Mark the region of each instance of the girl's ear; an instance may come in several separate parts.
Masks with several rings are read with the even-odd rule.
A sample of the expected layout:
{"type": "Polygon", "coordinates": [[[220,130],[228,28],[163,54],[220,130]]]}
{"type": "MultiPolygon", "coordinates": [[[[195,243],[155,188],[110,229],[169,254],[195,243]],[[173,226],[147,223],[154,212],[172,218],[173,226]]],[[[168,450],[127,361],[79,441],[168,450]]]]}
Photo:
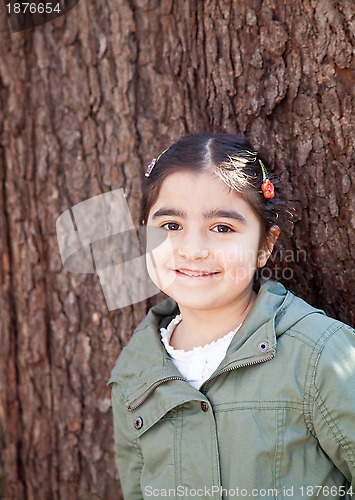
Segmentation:
{"type": "Polygon", "coordinates": [[[260,268],[264,266],[269,258],[271,254],[278,237],[280,233],[280,229],[277,225],[273,225],[268,232],[258,252],[257,267],[260,268]]]}

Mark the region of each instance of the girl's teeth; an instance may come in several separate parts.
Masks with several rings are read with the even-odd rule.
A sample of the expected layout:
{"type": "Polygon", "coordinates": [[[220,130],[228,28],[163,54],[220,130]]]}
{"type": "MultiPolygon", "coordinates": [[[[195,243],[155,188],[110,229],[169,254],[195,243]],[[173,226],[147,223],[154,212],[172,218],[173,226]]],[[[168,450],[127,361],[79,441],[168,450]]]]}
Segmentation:
{"type": "Polygon", "coordinates": [[[211,273],[192,273],[185,271],[179,271],[189,276],[206,276],[210,274],[211,273]]]}

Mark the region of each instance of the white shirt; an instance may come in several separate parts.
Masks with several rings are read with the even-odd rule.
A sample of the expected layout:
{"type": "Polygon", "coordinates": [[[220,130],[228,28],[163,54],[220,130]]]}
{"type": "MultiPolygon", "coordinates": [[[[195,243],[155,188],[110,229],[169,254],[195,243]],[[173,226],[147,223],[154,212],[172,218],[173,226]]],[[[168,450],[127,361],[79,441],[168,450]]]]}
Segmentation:
{"type": "Polygon", "coordinates": [[[169,324],[166,328],[160,328],[161,339],[175,366],[191,385],[197,389],[209,378],[219,365],[225,356],[227,350],[234,336],[241,325],[236,328],[217,340],[203,346],[199,346],[187,351],[180,349],[176,349],[169,343],[172,334],[176,326],[182,319],[181,315],[177,315],[169,324]]]}

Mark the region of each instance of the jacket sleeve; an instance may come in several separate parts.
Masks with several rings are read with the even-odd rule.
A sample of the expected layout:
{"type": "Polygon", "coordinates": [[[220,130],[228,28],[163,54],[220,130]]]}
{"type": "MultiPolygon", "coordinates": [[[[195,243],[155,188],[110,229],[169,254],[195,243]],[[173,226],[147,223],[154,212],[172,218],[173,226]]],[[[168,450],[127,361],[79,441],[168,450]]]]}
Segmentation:
{"type": "Polygon", "coordinates": [[[353,495],[355,499],[355,331],[347,325],[338,322],[339,327],[329,335],[321,351],[317,354],[312,375],[311,390],[313,394],[313,426],[315,434],[321,446],[331,460],[352,485],[353,495]]]}
{"type": "Polygon", "coordinates": [[[120,385],[116,383],[110,383],[111,387],[111,395],[113,414],[114,434],[116,458],[121,486],[123,491],[124,499],[131,500],[142,500],[143,496],[140,484],[141,473],[143,465],[143,458],[140,452],[138,445],[131,440],[128,425],[128,420],[126,415],[127,411],[122,402],[120,385]]]}

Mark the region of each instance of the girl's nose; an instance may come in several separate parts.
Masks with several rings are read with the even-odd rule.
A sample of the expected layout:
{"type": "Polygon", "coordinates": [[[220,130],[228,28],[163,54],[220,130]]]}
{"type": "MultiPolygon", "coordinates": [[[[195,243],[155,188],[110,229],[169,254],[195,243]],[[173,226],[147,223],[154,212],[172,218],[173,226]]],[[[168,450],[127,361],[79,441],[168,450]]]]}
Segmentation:
{"type": "Polygon", "coordinates": [[[182,242],[182,243],[178,248],[178,254],[180,258],[191,260],[195,260],[206,259],[210,255],[210,251],[206,244],[204,244],[202,240],[197,238],[193,239],[189,239],[189,241],[182,242]]]}

